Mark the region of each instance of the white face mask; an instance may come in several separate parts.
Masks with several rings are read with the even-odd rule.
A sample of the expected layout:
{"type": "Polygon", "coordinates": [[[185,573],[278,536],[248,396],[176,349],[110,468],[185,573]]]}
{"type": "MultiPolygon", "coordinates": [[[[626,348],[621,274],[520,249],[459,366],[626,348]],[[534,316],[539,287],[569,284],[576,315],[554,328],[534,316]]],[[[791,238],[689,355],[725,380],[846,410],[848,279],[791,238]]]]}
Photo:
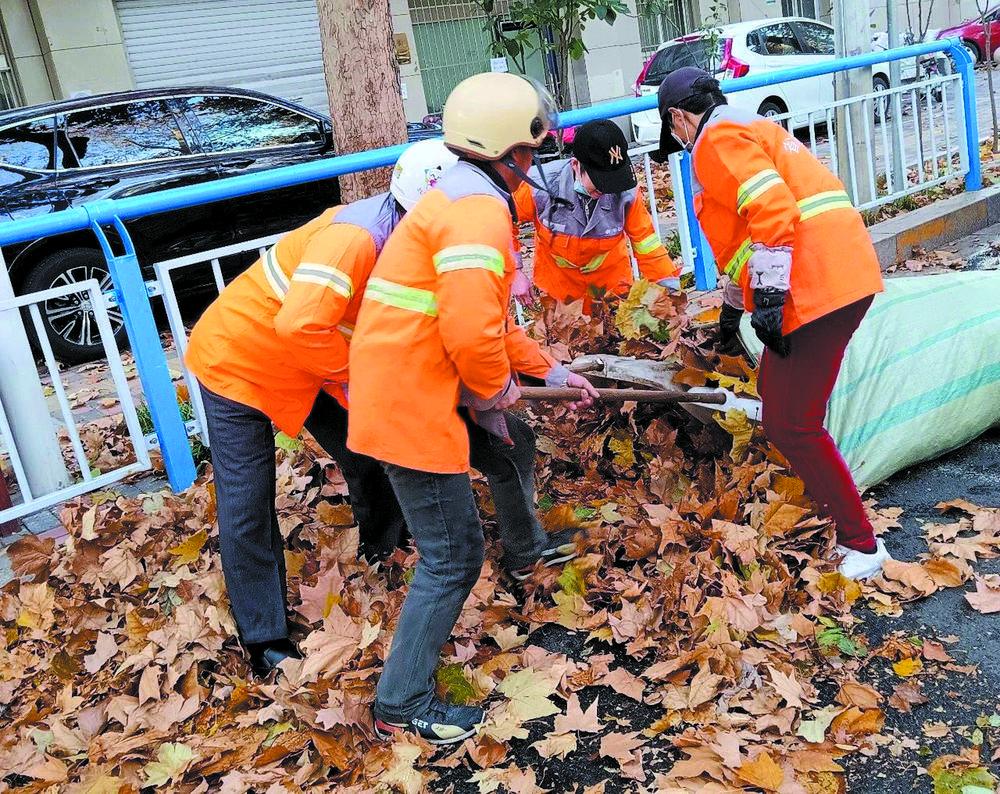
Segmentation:
{"type": "Polygon", "coordinates": [[[681,148],[689,152],[693,151],[695,140],[688,141],[682,140],[674,130],[676,126],[676,122],[672,122],[671,129],[671,135],[681,148]]]}

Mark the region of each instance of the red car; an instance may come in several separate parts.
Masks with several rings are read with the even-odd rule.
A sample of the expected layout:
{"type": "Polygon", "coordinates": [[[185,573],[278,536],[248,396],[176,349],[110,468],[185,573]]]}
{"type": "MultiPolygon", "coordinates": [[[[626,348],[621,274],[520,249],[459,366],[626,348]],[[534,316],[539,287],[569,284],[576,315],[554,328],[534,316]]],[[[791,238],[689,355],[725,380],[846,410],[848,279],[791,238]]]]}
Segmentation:
{"type": "Polygon", "coordinates": [[[985,26],[978,16],[952,27],[930,32],[927,39],[960,38],[975,63],[979,63],[985,60],[989,49],[997,57],[1000,46],[1000,5],[996,5],[987,12],[985,26]],[[986,25],[990,27],[990,43],[987,47],[986,25]]]}

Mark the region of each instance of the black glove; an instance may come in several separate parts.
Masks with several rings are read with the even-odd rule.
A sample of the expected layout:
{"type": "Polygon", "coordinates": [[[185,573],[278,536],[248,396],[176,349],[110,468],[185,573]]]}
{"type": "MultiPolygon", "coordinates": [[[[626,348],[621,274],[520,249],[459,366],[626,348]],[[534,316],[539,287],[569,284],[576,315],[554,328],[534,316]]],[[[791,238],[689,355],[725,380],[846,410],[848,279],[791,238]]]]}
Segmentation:
{"type": "Polygon", "coordinates": [[[751,316],[751,324],[759,340],[771,351],[783,358],[788,356],[790,352],[790,344],[788,339],[782,335],[783,309],[787,295],[785,291],[772,288],[754,289],[754,309],[751,316]]]}
{"type": "Polygon", "coordinates": [[[720,314],[719,323],[719,339],[717,347],[717,352],[724,355],[733,356],[742,355],[744,351],[739,336],[739,331],[743,310],[727,303],[723,303],[720,314]]]}

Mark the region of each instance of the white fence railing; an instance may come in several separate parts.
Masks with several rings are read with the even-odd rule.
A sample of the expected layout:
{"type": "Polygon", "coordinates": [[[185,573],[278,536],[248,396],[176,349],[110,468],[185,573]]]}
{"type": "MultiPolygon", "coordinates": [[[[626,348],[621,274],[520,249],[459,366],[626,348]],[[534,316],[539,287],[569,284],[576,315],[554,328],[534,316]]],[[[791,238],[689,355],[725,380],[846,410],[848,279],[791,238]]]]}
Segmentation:
{"type": "Polygon", "coordinates": [[[187,423],[189,434],[199,434],[206,447],[210,442],[200,391],[197,381],[184,362],[188,340],[188,333],[177,297],[173,277],[176,271],[197,266],[210,266],[215,287],[220,295],[225,286],[221,265],[221,259],[256,250],[259,257],[283,235],[277,234],[207,251],[163,261],[154,265],[157,286],[153,289],[162,296],[169,326],[172,334],[179,367],[187,387],[195,419],[187,423]]]}
{"type": "MultiPolygon", "coordinates": [[[[836,101],[827,105],[806,108],[771,117],[776,123],[793,127],[795,135],[814,155],[842,177],[856,207],[861,210],[873,209],[963,176],[968,170],[968,154],[964,136],[965,124],[961,77],[957,74],[940,74],[901,86],[836,101]],[[838,144],[841,133],[856,145],[847,147],[848,161],[846,170],[840,170],[838,144]],[[843,120],[844,132],[838,130],[838,117],[843,120]],[[859,130],[852,117],[861,119],[859,130]]],[[[693,271],[697,241],[693,241],[687,203],[679,198],[684,195],[678,157],[670,158],[670,171],[684,273],[693,271]]],[[[663,238],[654,186],[653,166],[649,153],[657,148],[657,144],[644,144],[631,149],[629,153],[633,160],[641,158],[650,209],[663,238]]]]}
{"type": "MultiPolygon", "coordinates": [[[[93,279],[0,302],[0,313],[14,312],[19,317],[26,307],[35,331],[35,336],[46,366],[76,467],[71,473],[74,482],[47,493],[34,493],[22,461],[25,450],[19,449],[6,412],[0,404],[0,458],[7,456],[16,481],[18,502],[11,507],[0,510],[0,523],[13,520],[93,490],[104,488],[135,472],[150,469],[150,462],[135,406],[98,282],[93,279]],[[80,436],[79,428],[51,345],[43,327],[39,305],[47,300],[64,298],[76,295],[80,300],[89,302],[104,350],[116,397],[121,410],[135,457],[135,461],[107,471],[95,473],[80,436]]],[[[58,437],[59,422],[52,422],[50,429],[53,435],[58,437]]],[[[45,428],[36,428],[43,433],[45,428]]]]}

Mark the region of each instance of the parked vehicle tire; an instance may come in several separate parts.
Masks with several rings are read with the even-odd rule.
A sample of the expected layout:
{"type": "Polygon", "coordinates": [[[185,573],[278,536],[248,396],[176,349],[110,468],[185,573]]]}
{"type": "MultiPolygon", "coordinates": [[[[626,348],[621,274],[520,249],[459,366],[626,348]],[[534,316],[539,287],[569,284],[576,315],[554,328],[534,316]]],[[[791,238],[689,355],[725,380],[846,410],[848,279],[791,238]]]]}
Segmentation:
{"type": "Polygon", "coordinates": [[[977,44],[974,42],[967,40],[963,40],[962,43],[963,48],[967,51],[971,58],[974,65],[978,65],[982,61],[983,57],[977,44]]]}
{"type": "MultiPolygon", "coordinates": [[[[891,118],[891,101],[889,97],[877,98],[873,100],[873,113],[875,122],[880,122],[884,119],[887,120],[891,118]]],[[[890,86],[888,80],[882,75],[876,75],[873,79],[873,92],[884,92],[889,90],[890,86]]]]}
{"type": "MultiPolygon", "coordinates": [[[[62,363],[73,364],[88,362],[103,357],[103,346],[89,298],[82,294],[50,299],[39,305],[41,318],[56,358],[62,363]]],[[[104,292],[110,290],[113,285],[106,261],[102,253],[95,249],[79,247],[56,251],[41,259],[25,279],[22,290],[23,294],[79,283],[92,279],[97,280],[104,292]]],[[[120,349],[127,346],[127,337],[121,312],[119,308],[109,308],[108,315],[120,349]]],[[[27,324],[33,331],[33,325],[29,320],[27,324]]]]}
{"type": "Polygon", "coordinates": [[[781,115],[786,112],[785,109],[775,102],[771,100],[766,100],[760,104],[758,111],[758,115],[768,118],[772,118],[781,115]]]}
{"type": "Polygon", "coordinates": [[[791,120],[787,118],[778,122],[775,118],[781,115],[787,113],[786,109],[775,101],[769,99],[762,102],[757,111],[758,115],[773,121],[783,127],[790,132],[792,131],[791,120]]]}

